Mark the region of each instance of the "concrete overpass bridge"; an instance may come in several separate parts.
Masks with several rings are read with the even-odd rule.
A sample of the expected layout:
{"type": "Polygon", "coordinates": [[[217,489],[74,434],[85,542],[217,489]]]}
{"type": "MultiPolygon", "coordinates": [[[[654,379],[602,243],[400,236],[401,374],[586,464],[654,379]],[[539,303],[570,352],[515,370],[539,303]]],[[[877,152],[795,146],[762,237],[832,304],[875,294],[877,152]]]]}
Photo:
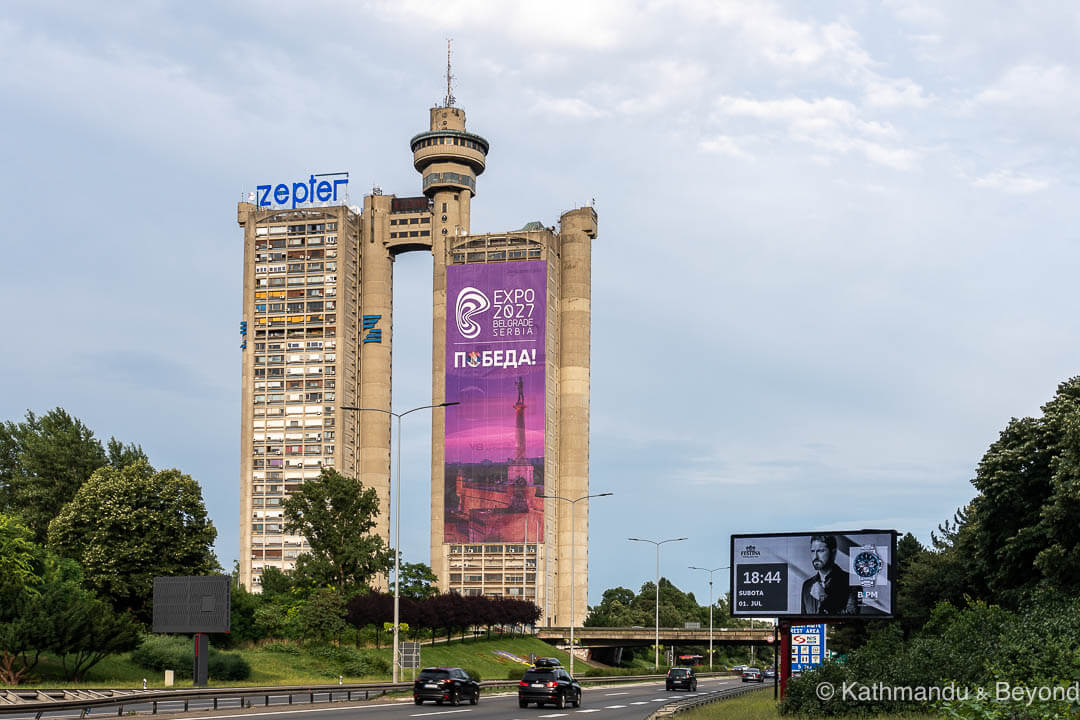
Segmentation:
{"type": "MultiPolygon", "coordinates": [[[[575,627],[574,632],[575,643],[581,646],[594,648],[650,646],[656,642],[656,628],[629,628],[575,627]]],[[[775,639],[775,628],[712,628],[713,645],[746,645],[771,644],[775,639]]],[[[710,636],[708,628],[694,629],[660,627],[659,632],[660,643],[666,645],[708,645],[710,636]]],[[[553,644],[568,645],[570,636],[569,627],[543,627],[538,629],[537,637],[553,644]]]]}

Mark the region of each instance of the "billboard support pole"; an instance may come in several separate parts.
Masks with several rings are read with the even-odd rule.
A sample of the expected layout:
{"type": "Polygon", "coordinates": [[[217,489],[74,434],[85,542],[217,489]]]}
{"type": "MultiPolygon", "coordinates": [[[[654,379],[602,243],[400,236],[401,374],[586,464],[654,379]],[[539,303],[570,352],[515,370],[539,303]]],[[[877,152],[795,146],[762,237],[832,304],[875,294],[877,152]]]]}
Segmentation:
{"type": "Polygon", "coordinates": [[[782,661],[779,665],[779,691],[780,699],[785,698],[787,685],[791,672],[791,643],[790,626],[786,620],[781,620],[778,627],[781,637],[780,651],[782,656],[782,661]]]}
{"type": "Polygon", "coordinates": [[[774,700],[778,700],[780,668],[780,648],[782,641],[782,631],[780,618],[776,618],[774,622],[776,630],[773,637],[772,647],[774,654],[774,700]]]}
{"type": "Polygon", "coordinates": [[[208,637],[206,633],[195,633],[193,638],[194,642],[194,662],[193,675],[195,687],[206,687],[208,684],[208,637]]]}

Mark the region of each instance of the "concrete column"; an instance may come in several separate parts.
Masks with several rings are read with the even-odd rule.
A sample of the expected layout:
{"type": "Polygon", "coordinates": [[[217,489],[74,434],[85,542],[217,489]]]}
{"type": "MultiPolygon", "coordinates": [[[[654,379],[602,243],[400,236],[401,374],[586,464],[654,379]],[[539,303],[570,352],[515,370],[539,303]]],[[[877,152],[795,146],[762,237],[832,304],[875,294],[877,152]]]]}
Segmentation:
{"type": "MultiPolygon", "coordinates": [[[[381,329],[381,342],[364,344],[362,330],[359,339],[359,392],[358,407],[377,408],[390,412],[392,395],[391,370],[393,329],[392,316],[393,285],[392,280],[392,259],[382,240],[386,235],[392,197],[388,196],[367,196],[361,222],[361,274],[358,322],[366,315],[381,315],[377,327],[381,329]]],[[[359,412],[355,419],[359,427],[359,477],[365,488],[374,488],[378,494],[381,511],[374,530],[390,547],[390,520],[393,510],[391,506],[391,416],[383,412],[359,412]]],[[[385,578],[381,577],[377,583],[385,588],[385,578]]]]}
{"type": "MultiPolygon", "coordinates": [[[[573,499],[589,493],[589,426],[591,303],[591,244],[597,233],[597,216],[591,206],[563,213],[559,240],[561,271],[559,299],[560,366],[559,377],[559,495],[573,499]]],[[[574,566],[571,572],[559,572],[558,583],[559,623],[569,622],[570,586],[574,584],[574,619],[577,624],[583,622],[587,606],[588,574],[588,501],[582,501],[572,512],[570,503],[559,503],[559,562],[570,563],[571,523],[573,521],[574,566]]]]}
{"type": "MultiPolygon", "coordinates": [[[[433,259],[433,288],[432,293],[433,309],[432,404],[454,399],[445,397],[446,292],[447,238],[441,231],[442,203],[450,200],[440,200],[439,196],[450,193],[437,193],[434,199],[432,247],[433,259]]],[[[432,410],[430,541],[430,554],[432,570],[438,578],[440,593],[450,590],[448,554],[444,549],[444,469],[445,409],[437,408],[432,410]]]]}
{"type": "Polygon", "coordinates": [[[250,203],[238,203],[237,220],[244,229],[244,275],[242,296],[241,319],[248,321],[248,346],[241,356],[241,448],[241,507],[244,514],[241,524],[240,559],[240,582],[247,590],[252,591],[252,505],[252,432],[253,410],[251,400],[253,391],[255,327],[253,315],[250,311],[254,294],[254,252],[256,207],[250,203]]]}

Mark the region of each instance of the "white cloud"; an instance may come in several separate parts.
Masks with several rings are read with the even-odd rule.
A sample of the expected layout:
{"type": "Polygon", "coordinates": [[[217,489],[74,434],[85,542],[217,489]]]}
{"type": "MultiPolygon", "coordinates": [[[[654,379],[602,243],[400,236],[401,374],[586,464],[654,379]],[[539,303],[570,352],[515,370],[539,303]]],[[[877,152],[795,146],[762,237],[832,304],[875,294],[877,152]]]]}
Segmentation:
{"type": "Polygon", "coordinates": [[[1024,64],[1012,67],[994,84],[976,95],[976,102],[989,105],[1004,105],[1027,109],[1060,107],[1067,102],[1075,102],[1077,98],[1076,84],[1069,69],[1061,65],[1047,66],[1024,64]]]}
{"type": "Polygon", "coordinates": [[[743,151],[732,137],[724,135],[717,135],[703,139],[699,143],[699,148],[705,152],[720,154],[738,158],[745,158],[750,157],[743,151]]]}
{"type": "Polygon", "coordinates": [[[646,89],[642,92],[635,93],[618,102],[616,106],[619,112],[630,115],[669,111],[674,107],[685,103],[703,95],[709,79],[706,67],[700,63],[666,59],[643,65],[630,74],[646,89]]]}
{"type": "Polygon", "coordinates": [[[541,98],[533,106],[533,111],[543,112],[574,119],[589,119],[604,116],[604,112],[586,101],[579,98],[541,98]]]}
{"type": "Polygon", "coordinates": [[[399,19],[409,27],[426,26],[430,28],[492,32],[517,42],[522,52],[529,54],[555,47],[600,50],[610,50],[626,44],[635,36],[634,30],[642,14],[621,0],[591,0],[585,3],[574,0],[550,0],[534,3],[503,2],[499,0],[457,0],[433,4],[428,0],[381,0],[370,4],[371,10],[387,19],[399,19]]]}
{"type": "Polygon", "coordinates": [[[1035,178],[1027,175],[1016,174],[1008,170],[1002,170],[977,178],[972,184],[977,187],[994,189],[1011,194],[1029,194],[1046,189],[1051,185],[1048,180],[1035,178]]]}
{"type": "Polygon", "coordinates": [[[722,116],[747,118],[786,125],[789,139],[810,144],[818,148],[839,154],[858,152],[874,163],[902,170],[910,170],[916,163],[919,154],[912,149],[885,145],[883,141],[896,138],[897,133],[891,125],[864,119],[859,110],[852,102],[834,97],[806,100],[796,97],[773,100],[757,100],[746,98],[721,97],[716,102],[717,113],[722,116]]]}
{"type": "Polygon", "coordinates": [[[880,80],[874,79],[867,82],[865,92],[865,98],[868,105],[880,108],[895,108],[904,107],[923,108],[930,104],[931,100],[924,92],[922,86],[907,78],[892,80],[880,80]]]}
{"type": "Polygon", "coordinates": [[[922,0],[884,0],[884,6],[892,10],[894,15],[900,20],[910,24],[929,25],[936,26],[945,23],[946,19],[945,13],[937,3],[929,3],[922,0]]]}

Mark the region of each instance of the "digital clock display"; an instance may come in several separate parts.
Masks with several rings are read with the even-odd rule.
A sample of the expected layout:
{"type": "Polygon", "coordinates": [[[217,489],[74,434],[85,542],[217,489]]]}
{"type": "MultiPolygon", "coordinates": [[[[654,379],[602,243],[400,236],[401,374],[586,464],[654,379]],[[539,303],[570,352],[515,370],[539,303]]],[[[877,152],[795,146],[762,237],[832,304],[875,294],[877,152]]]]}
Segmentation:
{"type": "Polygon", "coordinates": [[[787,612],[787,605],[788,568],[786,563],[767,563],[747,564],[739,564],[736,577],[735,598],[737,611],[751,613],[787,612]]]}

